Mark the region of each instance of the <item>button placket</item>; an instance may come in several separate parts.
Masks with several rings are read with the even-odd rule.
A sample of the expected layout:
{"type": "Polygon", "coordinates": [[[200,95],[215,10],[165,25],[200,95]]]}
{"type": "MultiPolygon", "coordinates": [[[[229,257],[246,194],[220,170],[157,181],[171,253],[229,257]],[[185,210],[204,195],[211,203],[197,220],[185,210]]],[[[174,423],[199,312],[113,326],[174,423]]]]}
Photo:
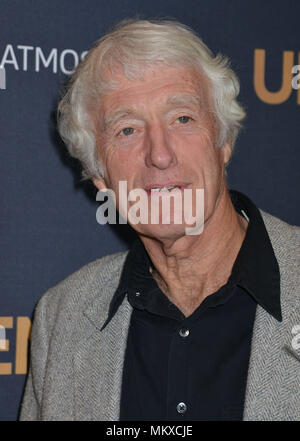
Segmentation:
{"type": "Polygon", "coordinates": [[[168,379],[167,406],[167,419],[172,420],[185,420],[188,414],[188,382],[188,370],[189,338],[191,330],[183,323],[175,328],[170,348],[169,358],[168,379]]]}

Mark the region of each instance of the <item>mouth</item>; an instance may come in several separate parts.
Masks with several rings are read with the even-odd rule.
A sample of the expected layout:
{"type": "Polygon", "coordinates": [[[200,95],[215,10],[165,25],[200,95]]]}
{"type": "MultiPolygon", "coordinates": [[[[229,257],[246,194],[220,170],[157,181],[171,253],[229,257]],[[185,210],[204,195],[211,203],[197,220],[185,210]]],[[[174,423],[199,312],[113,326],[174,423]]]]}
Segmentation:
{"type": "Polygon", "coordinates": [[[182,191],[189,186],[186,184],[177,183],[179,184],[154,184],[146,187],[145,190],[147,192],[148,196],[153,195],[162,194],[162,193],[166,194],[172,192],[173,190],[177,190],[182,191]]]}

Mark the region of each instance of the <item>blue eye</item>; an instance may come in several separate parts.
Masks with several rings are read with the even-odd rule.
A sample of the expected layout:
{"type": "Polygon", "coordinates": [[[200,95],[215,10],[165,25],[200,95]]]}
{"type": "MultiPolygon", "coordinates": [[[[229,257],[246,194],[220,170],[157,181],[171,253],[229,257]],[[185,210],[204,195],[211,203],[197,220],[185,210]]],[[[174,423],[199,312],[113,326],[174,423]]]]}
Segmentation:
{"type": "Polygon", "coordinates": [[[185,124],[191,120],[192,119],[188,116],[182,116],[178,118],[178,119],[180,123],[185,124]]]}
{"type": "Polygon", "coordinates": [[[131,135],[134,133],[134,129],[130,127],[122,129],[120,133],[121,133],[126,136],[131,135]]]}

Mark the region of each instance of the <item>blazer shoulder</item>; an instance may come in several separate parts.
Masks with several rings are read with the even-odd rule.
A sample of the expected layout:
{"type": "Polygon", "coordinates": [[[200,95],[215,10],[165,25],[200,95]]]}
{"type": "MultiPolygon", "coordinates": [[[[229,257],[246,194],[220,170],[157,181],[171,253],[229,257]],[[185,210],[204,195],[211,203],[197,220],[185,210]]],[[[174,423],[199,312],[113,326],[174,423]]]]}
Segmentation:
{"type": "Polygon", "coordinates": [[[300,252],[300,228],[297,226],[289,224],[265,212],[261,211],[263,218],[275,255],[277,259],[280,271],[281,287],[281,300],[283,304],[300,307],[300,294],[299,290],[300,282],[300,272],[299,268],[300,252]]]}
{"type": "Polygon", "coordinates": [[[300,227],[295,225],[288,224],[288,223],[270,214],[260,210],[268,233],[272,244],[275,249],[276,247],[277,254],[281,249],[280,255],[289,255],[290,257],[299,258],[300,234],[300,227]]]}
{"type": "Polygon", "coordinates": [[[59,312],[71,310],[73,315],[76,311],[81,310],[85,304],[89,304],[95,297],[108,292],[111,284],[113,290],[120,277],[125,259],[129,251],[125,251],[105,256],[89,263],[85,265],[45,292],[38,302],[36,312],[43,309],[48,318],[52,317],[56,317],[59,312]]]}

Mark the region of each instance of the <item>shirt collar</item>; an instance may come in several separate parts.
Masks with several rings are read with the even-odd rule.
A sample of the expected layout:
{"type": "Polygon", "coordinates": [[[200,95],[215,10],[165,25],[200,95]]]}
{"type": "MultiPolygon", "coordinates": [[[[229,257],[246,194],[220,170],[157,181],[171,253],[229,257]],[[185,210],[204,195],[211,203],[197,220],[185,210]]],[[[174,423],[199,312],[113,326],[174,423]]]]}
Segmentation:
{"type": "MultiPolygon", "coordinates": [[[[237,212],[244,216],[249,220],[246,234],[243,242],[233,267],[228,283],[238,285],[248,292],[255,300],[258,304],[279,321],[282,321],[280,301],[280,275],[278,263],[274,253],[272,245],[259,210],[248,197],[237,191],[230,190],[230,194],[232,202],[237,212]]],[[[149,270],[151,265],[151,261],[139,237],[134,243],[126,258],[119,285],[111,301],[107,318],[101,330],[107,325],[117,311],[125,296],[128,295],[135,299],[134,306],[139,308],[139,293],[156,293],[158,288],[156,283],[149,270]]]]}
{"type": "Polygon", "coordinates": [[[280,302],[280,272],[278,263],[267,231],[261,214],[259,210],[248,197],[239,192],[230,190],[230,193],[233,204],[239,213],[244,212],[249,219],[247,232],[235,262],[233,268],[230,278],[247,291],[256,301],[261,306],[275,318],[279,321],[282,321],[281,307],[280,302]]]}

